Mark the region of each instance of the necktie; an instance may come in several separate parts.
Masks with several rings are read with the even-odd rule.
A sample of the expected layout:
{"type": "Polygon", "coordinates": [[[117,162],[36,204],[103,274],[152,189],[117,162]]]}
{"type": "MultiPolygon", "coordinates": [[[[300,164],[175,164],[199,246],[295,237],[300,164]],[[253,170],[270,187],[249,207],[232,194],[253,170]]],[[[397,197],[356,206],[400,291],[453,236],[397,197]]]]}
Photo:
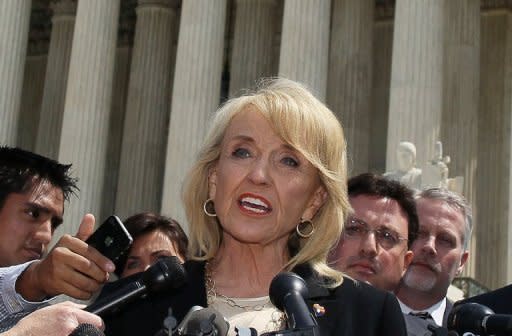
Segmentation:
{"type": "Polygon", "coordinates": [[[433,319],[430,313],[426,312],[412,312],[412,311],[408,314],[410,315],[422,318],[423,319],[433,319]]]}

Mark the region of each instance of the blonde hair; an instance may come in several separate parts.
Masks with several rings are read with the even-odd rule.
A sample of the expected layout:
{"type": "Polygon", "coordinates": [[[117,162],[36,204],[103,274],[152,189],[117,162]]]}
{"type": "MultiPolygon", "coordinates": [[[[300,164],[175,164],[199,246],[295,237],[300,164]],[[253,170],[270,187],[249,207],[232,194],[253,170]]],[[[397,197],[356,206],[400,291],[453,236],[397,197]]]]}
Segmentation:
{"type": "Polygon", "coordinates": [[[342,282],[342,274],[326,265],[326,259],[329,251],[341,234],[349,206],[347,194],[346,144],[342,127],[332,112],[300,84],[286,79],[264,79],[255,91],[230,100],[218,109],[211,123],[210,129],[197,159],[185,181],[183,199],[190,228],[190,250],[192,259],[206,260],[215,256],[221,243],[222,229],[215,218],[209,217],[203,212],[203,204],[208,198],[208,177],[210,170],[219,159],[221,143],[227,127],[235,115],[250,108],[262,114],[273,127],[275,132],[288,144],[303,155],[318,170],[321,181],[327,192],[327,200],[312,220],[316,230],[310,238],[302,239],[294,233],[290,234],[289,246],[297,245],[298,249],[285,266],[284,270],[290,270],[297,265],[308,263],[320,274],[333,279],[336,285],[342,282]]]}

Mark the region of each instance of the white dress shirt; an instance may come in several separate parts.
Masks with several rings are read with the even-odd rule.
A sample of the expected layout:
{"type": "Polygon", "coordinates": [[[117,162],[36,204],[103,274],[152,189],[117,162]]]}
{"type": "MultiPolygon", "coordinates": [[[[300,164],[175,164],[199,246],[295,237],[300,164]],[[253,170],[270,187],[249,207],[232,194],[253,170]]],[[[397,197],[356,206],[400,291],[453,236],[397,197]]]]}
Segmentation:
{"type": "Polygon", "coordinates": [[[446,297],[440,301],[429,307],[425,309],[420,310],[416,310],[411,308],[397,298],[399,303],[403,314],[408,314],[412,312],[415,313],[425,312],[429,313],[432,317],[434,321],[438,326],[442,326],[443,322],[443,317],[445,312],[446,306],[446,297]]]}

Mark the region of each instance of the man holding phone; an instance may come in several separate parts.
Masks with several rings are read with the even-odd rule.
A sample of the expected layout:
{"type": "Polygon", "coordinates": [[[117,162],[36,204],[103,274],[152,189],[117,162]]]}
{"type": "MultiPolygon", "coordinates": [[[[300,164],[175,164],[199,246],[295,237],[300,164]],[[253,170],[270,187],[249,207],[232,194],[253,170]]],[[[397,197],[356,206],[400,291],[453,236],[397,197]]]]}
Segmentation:
{"type": "Polygon", "coordinates": [[[57,227],[61,224],[64,211],[64,202],[77,189],[76,180],[69,175],[70,165],[64,165],[42,156],[16,148],[0,147],[0,328],[0,332],[7,330],[23,317],[38,308],[48,303],[48,298],[61,294],[65,294],[78,299],[89,299],[108,278],[109,272],[113,271],[115,267],[111,261],[84,242],[94,231],[95,219],[91,214],[85,215],[76,236],[63,235],[51,251],[46,255],[47,248],[57,227]]]}

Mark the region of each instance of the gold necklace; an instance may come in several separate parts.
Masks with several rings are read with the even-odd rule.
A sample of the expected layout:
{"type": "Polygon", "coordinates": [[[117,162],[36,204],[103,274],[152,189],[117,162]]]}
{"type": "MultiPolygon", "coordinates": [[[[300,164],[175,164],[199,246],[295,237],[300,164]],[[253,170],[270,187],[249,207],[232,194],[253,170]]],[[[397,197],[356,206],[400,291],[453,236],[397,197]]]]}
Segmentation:
{"type": "Polygon", "coordinates": [[[226,302],[229,306],[238,308],[244,311],[260,311],[266,307],[270,302],[270,297],[262,304],[250,305],[242,305],[238,303],[232,298],[217,292],[216,289],[210,262],[208,260],[205,265],[205,284],[207,296],[207,302],[209,306],[214,302],[216,298],[219,298],[226,302]]]}

